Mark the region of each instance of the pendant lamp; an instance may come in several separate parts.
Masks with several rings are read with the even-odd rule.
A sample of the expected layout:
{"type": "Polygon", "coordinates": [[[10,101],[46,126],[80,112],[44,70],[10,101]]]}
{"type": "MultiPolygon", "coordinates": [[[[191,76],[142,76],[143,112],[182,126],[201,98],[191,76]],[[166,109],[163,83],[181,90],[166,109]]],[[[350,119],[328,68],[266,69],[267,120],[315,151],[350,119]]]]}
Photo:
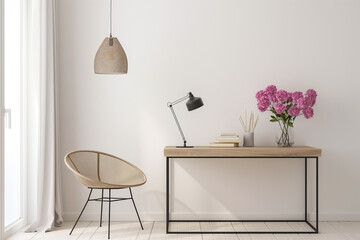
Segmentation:
{"type": "Polygon", "coordinates": [[[112,0],[110,0],[110,37],[106,37],[99,48],[96,54],[94,62],[94,72],[97,74],[127,74],[128,70],[128,63],[126,54],[123,48],[117,38],[112,36],[112,0]]]}

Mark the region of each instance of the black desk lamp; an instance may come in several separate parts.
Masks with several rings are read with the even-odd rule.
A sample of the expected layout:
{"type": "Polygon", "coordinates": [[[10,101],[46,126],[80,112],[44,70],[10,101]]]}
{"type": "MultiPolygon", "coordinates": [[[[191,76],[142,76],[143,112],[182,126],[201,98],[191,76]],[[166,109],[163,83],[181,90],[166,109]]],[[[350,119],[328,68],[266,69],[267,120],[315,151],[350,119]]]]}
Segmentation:
{"type": "Polygon", "coordinates": [[[191,148],[194,146],[187,146],[186,143],[187,142],[184,135],[178,120],[174,110],[173,107],[175,105],[185,100],[189,99],[186,103],[186,104],[188,111],[191,111],[196,109],[204,105],[202,99],[199,97],[194,97],[192,93],[190,91],[186,96],[179,99],[173,102],[168,102],[167,104],[170,109],[172,113],[178,128],[182,137],[183,141],[183,146],[176,146],[179,148],[191,148]]]}

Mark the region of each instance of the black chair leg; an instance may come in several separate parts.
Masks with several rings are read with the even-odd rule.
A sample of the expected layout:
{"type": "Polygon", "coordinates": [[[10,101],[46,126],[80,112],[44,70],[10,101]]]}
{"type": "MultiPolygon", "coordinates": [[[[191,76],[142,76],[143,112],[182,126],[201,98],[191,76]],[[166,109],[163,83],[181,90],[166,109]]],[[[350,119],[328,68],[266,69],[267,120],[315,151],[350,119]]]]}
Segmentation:
{"type": "Polygon", "coordinates": [[[132,193],[131,188],[129,188],[132,202],[133,202],[134,207],[139,221],[140,225],[142,229],[143,230],[144,230],[141,220],[136,207],[133,197],[132,193]]]}
{"type": "Polygon", "coordinates": [[[71,235],[79,220],[87,205],[90,199],[93,189],[91,189],[87,200],[81,212],[74,225],[69,235],[71,235]]]}
{"type": "Polygon", "coordinates": [[[110,239],[110,219],[111,205],[111,189],[109,189],[109,207],[108,222],[108,239],[110,239]]]}
{"type": "Polygon", "coordinates": [[[104,189],[102,189],[102,193],[101,204],[101,208],[100,223],[100,227],[102,227],[102,221],[103,207],[103,200],[104,196],[103,198],[104,193],[104,189]]]}

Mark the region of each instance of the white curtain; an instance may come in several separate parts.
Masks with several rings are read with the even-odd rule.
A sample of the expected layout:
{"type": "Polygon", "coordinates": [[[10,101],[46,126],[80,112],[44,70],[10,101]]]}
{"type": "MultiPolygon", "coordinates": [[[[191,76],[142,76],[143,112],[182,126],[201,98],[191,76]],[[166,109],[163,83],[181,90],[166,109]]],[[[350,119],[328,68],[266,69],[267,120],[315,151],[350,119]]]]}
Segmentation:
{"type": "Polygon", "coordinates": [[[50,231],[57,225],[62,224],[62,211],[60,177],[60,166],[58,154],[59,149],[58,146],[57,113],[58,107],[57,102],[57,89],[56,40],[56,21],[55,0],[27,0],[27,12],[26,16],[27,20],[26,52],[27,58],[27,121],[28,135],[27,143],[28,163],[28,198],[29,218],[32,223],[27,231],[50,231]]]}

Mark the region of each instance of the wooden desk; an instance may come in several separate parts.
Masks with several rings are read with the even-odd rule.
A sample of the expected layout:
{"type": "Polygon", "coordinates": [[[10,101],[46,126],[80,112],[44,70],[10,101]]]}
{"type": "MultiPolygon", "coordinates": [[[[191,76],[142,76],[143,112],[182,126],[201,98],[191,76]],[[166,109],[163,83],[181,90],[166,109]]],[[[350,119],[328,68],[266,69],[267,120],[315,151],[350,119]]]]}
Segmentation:
{"type": "Polygon", "coordinates": [[[318,160],[321,155],[321,149],[312,147],[282,147],[247,147],[225,148],[217,148],[205,146],[196,146],[193,148],[179,148],[172,146],[167,146],[164,150],[164,155],[166,158],[166,233],[185,234],[265,234],[291,234],[314,233],[318,233],[319,229],[318,222],[318,160]],[[304,160],[305,168],[305,179],[304,177],[305,190],[304,219],[294,220],[203,220],[174,220],[170,219],[170,205],[169,201],[170,189],[170,185],[169,181],[170,177],[170,160],[178,158],[255,158],[264,158],[268,159],[285,158],[296,158],[304,160]],[[263,232],[239,231],[204,232],[200,231],[194,232],[179,232],[169,231],[169,224],[172,222],[303,222],[309,225],[313,231],[269,231],[263,232]],[[316,163],[316,183],[316,223],[314,227],[308,220],[307,204],[308,200],[307,187],[307,172],[308,168],[307,165],[308,159],[315,159],[316,163]]]}

